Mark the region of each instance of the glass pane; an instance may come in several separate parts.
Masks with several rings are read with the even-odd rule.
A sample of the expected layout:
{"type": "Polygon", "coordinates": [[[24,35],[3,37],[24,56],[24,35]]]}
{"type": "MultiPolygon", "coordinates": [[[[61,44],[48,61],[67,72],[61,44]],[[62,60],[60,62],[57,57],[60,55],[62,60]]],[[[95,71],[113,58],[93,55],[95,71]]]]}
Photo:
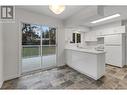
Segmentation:
{"type": "Polygon", "coordinates": [[[72,38],[73,43],[75,43],[75,33],[73,33],[72,38]]]}
{"type": "Polygon", "coordinates": [[[49,27],[45,26],[42,26],[42,38],[49,38],[49,27]]]}
{"type": "Polygon", "coordinates": [[[39,56],[40,55],[39,51],[40,53],[40,46],[34,45],[23,45],[23,46],[22,50],[23,48],[22,52],[22,57],[25,58],[30,57],[39,56]]]}
{"type": "Polygon", "coordinates": [[[41,69],[41,57],[40,53],[41,49],[40,43],[41,39],[41,26],[32,24],[27,24],[23,23],[22,32],[22,71],[23,73],[26,72],[39,69],[40,67],[41,69]]]}
{"type": "Polygon", "coordinates": [[[50,45],[55,45],[56,43],[56,35],[55,37],[56,33],[56,28],[51,28],[50,31],[50,45]]]}
{"type": "Polygon", "coordinates": [[[56,53],[56,46],[44,46],[43,44],[42,48],[42,52],[43,50],[42,55],[42,56],[46,56],[53,55],[56,53]]]}
{"type": "Polygon", "coordinates": [[[38,25],[34,24],[29,24],[23,23],[22,26],[22,71],[23,73],[26,72],[35,70],[43,68],[48,68],[54,66],[56,66],[56,28],[52,28],[47,26],[38,25]]]}
{"type": "MultiPolygon", "coordinates": [[[[49,28],[46,27],[49,31],[49,38],[42,39],[42,68],[48,68],[54,66],[56,66],[56,28],[52,28],[48,27],[49,28]]],[[[43,37],[43,32],[42,35],[43,37]]],[[[42,26],[44,27],[46,26],[42,26]]]]}
{"type": "Polygon", "coordinates": [[[77,43],[81,43],[81,34],[78,34],[77,32],[77,43]]]}
{"type": "Polygon", "coordinates": [[[49,45],[49,40],[42,40],[42,45],[49,45]]]}
{"type": "Polygon", "coordinates": [[[22,45],[40,45],[41,34],[40,27],[41,26],[28,24],[23,24],[22,33],[22,45]]]}

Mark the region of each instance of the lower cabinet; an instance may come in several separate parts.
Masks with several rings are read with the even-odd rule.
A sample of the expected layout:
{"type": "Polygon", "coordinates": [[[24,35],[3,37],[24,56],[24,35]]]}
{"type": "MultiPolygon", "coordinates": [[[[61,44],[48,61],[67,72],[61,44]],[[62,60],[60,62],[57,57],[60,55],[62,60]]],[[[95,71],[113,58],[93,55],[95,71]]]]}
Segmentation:
{"type": "Polygon", "coordinates": [[[105,71],[105,53],[95,54],[91,53],[83,52],[72,50],[66,49],[66,56],[65,54],[66,58],[66,64],[72,68],[80,72],[81,73],[86,75],[96,80],[103,76],[105,71]]]}

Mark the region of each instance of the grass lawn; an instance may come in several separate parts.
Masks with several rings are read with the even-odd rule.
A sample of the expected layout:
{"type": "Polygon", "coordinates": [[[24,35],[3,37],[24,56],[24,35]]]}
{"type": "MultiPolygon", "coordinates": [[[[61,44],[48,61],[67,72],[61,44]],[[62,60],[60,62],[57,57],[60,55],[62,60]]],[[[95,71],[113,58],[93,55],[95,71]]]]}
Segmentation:
{"type": "MultiPolygon", "coordinates": [[[[23,47],[22,53],[22,57],[28,57],[39,56],[40,54],[40,48],[36,46],[37,47],[23,47]]],[[[42,49],[42,55],[44,56],[45,55],[49,55],[57,53],[56,52],[55,48],[57,47],[54,46],[43,46],[42,49]]]]}

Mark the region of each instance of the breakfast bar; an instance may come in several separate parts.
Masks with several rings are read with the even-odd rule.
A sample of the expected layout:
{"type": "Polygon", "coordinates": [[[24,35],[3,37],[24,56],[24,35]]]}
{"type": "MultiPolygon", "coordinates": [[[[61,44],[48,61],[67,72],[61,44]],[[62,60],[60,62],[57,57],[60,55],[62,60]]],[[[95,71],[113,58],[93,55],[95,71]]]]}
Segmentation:
{"type": "Polygon", "coordinates": [[[66,63],[67,65],[83,74],[84,74],[96,80],[97,80],[103,76],[105,72],[105,52],[103,51],[99,51],[92,49],[75,48],[74,48],[66,48],[65,51],[66,55],[65,53],[66,63]]]}

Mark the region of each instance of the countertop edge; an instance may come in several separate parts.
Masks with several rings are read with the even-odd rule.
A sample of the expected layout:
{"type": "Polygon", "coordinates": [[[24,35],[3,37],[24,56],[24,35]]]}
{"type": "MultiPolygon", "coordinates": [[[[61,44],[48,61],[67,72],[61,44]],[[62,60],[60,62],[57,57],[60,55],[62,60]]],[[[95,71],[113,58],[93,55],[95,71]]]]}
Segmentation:
{"type": "Polygon", "coordinates": [[[90,50],[92,51],[85,49],[87,50],[84,49],[80,50],[82,49],[77,49],[65,48],[65,50],[70,50],[82,52],[95,54],[102,54],[107,52],[103,51],[94,51],[90,50]]]}

